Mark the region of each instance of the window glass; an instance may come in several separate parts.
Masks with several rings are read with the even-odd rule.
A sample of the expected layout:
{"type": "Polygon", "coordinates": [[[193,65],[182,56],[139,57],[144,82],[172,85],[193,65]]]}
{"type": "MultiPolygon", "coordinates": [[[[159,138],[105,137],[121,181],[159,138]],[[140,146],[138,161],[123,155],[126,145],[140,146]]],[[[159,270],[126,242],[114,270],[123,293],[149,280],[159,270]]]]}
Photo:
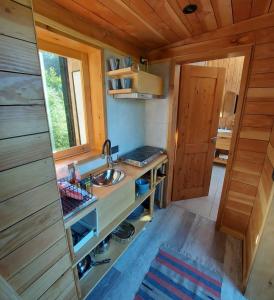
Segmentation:
{"type": "Polygon", "coordinates": [[[82,77],[82,61],[72,58],[60,56],[56,54],[44,51],[40,51],[40,56],[43,82],[45,94],[46,106],[48,115],[51,139],[54,153],[56,152],[76,146],[82,145],[87,143],[87,139],[85,123],[83,86],[82,77]]]}

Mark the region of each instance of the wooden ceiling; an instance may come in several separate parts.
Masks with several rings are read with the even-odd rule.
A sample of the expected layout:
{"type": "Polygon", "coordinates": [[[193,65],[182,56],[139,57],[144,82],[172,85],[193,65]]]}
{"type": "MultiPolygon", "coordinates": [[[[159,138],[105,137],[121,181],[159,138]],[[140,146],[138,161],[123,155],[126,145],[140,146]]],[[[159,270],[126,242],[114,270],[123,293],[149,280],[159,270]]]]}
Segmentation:
{"type": "Polygon", "coordinates": [[[195,36],[237,23],[248,19],[254,17],[269,13],[274,11],[274,0],[88,0],[54,0],[46,2],[53,2],[64,9],[72,13],[91,25],[102,31],[103,34],[122,40],[135,47],[145,50],[150,50],[154,49],[195,36]],[[182,8],[189,3],[198,5],[197,11],[190,15],[183,14],[182,8]]]}

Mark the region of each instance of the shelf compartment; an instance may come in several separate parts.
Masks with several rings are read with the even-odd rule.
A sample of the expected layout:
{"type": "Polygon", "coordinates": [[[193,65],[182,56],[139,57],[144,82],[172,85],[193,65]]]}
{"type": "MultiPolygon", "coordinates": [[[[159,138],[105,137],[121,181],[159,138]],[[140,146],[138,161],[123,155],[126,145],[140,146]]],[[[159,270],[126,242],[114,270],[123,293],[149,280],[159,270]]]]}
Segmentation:
{"type": "Polygon", "coordinates": [[[128,89],[120,89],[112,90],[108,90],[108,94],[110,95],[121,94],[127,94],[134,93],[134,90],[130,88],[128,89]]]}
{"type": "Polygon", "coordinates": [[[105,228],[101,231],[99,235],[94,237],[88,241],[87,240],[86,244],[81,247],[77,253],[75,253],[75,258],[73,261],[73,267],[75,267],[79,261],[80,261],[88,254],[104,239],[123,221],[140,205],[154,192],[154,188],[152,188],[146,193],[136,198],[135,202],[131,205],[121,214],[105,228]]]}
{"type": "Polygon", "coordinates": [[[129,246],[137,237],[141,232],[145,226],[150,220],[150,216],[145,214],[140,219],[133,221],[129,222],[135,226],[135,232],[133,238],[129,241],[125,243],[121,243],[113,239],[111,241],[109,251],[103,254],[96,256],[96,259],[100,260],[102,259],[111,258],[111,262],[108,264],[99,265],[94,267],[81,278],[80,282],[80,286],[83,299],[93,290],[100,281],[106,274],[115,263],[122,254],[126,251],[129,246]]]}
{"type": "Polygon", "coordinates": [[[228,160],[219,158],[220,157],[215,157],[214,159],[214,163],[218,163],[221,164],[226,165],[228,160]]]}
{"type": "Polygon", "coordinates": [[[156,179],[155,186],[156,186],[165,180],[166,176],[158,176],[156,179]]]}

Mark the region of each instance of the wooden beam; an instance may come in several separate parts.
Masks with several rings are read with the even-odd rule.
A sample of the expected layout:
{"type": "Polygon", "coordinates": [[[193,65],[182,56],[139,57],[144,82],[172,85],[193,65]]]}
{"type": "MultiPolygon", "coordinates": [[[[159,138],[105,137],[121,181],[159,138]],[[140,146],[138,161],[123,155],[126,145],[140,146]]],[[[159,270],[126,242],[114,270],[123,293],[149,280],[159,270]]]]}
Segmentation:
{"type": "Polygon", "coordinates": [[[187,60],[192,61],[197,55],[197,53],[206,53],[208,54],[212,52],[216,53],[217,48],[221,51],[225,48],[235,48],[235,46],[253,45],[255,42],[254,33],[247,33],[249,34],[235,35],[231,37],[226,37],[214,40],[205,41],[193,44],[185,45],[174,47],[167,48],[163,50],[156,50],[149,53],[149,58],[151,61],[158,60],[162,60],[170,58],[177,58],[183,56],[185,61],[187,60]]]}
{"type": "Polygon", "coordinates": [[[103,48],[108,48],[117,49],[124,54],[129,54],[138,57],[144,53],[144,49],[141,47],[137,47],[118,38],[108,31],[103,28],[93,26],[89,23],[84,21],[77,17],[72,13],[64,9],[52,1],[51,2],[44,0],[33,0],[33,6],[35,21],[48,25],[56,29],[62,27],[62,31],[67,34],[73,33],[73,36],[77,36],[83,40],[89,40],[93,44],[103,48]]]}
{"type": "MultiPolygon", "coordinates": [[[[175,49],[183,49],[184,46],[190,47],[191,44],[195,44],[197,47],[200,43],[212,40],[216,40],[217,42],[219,38],[221,42],[224,37],[229,37],[233,40],[237,35],[247,33],[266,28],[274,26],[274,13],[269,13],[269,14],[261,16],[254,18],[222,28],[216,30],[209,33],[205,33],[195,37],[188,38],[179,42],[163,47],[153,50],[148,53],[149,60],[156,60],[172,58],[174,53],[179,52],[175,49]]],[[[236,39],[234,43],[237,43],[236,39]]]]}

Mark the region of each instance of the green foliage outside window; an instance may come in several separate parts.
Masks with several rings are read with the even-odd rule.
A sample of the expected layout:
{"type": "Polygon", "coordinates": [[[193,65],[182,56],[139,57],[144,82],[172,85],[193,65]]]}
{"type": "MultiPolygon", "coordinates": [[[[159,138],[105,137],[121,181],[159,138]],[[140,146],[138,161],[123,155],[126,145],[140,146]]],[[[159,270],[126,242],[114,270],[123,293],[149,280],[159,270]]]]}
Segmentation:
{"type": "Polygon", "coordinates": [[[66,149],[70,147],[67,122],[64,101],[64,97],[62,87],[62,81],[60,73],[59,57],[53,53],[43,52],[44,70],[47,91],[46,98],[49,116],[50,130],[53,149],[54,152],[66,149]]]}

